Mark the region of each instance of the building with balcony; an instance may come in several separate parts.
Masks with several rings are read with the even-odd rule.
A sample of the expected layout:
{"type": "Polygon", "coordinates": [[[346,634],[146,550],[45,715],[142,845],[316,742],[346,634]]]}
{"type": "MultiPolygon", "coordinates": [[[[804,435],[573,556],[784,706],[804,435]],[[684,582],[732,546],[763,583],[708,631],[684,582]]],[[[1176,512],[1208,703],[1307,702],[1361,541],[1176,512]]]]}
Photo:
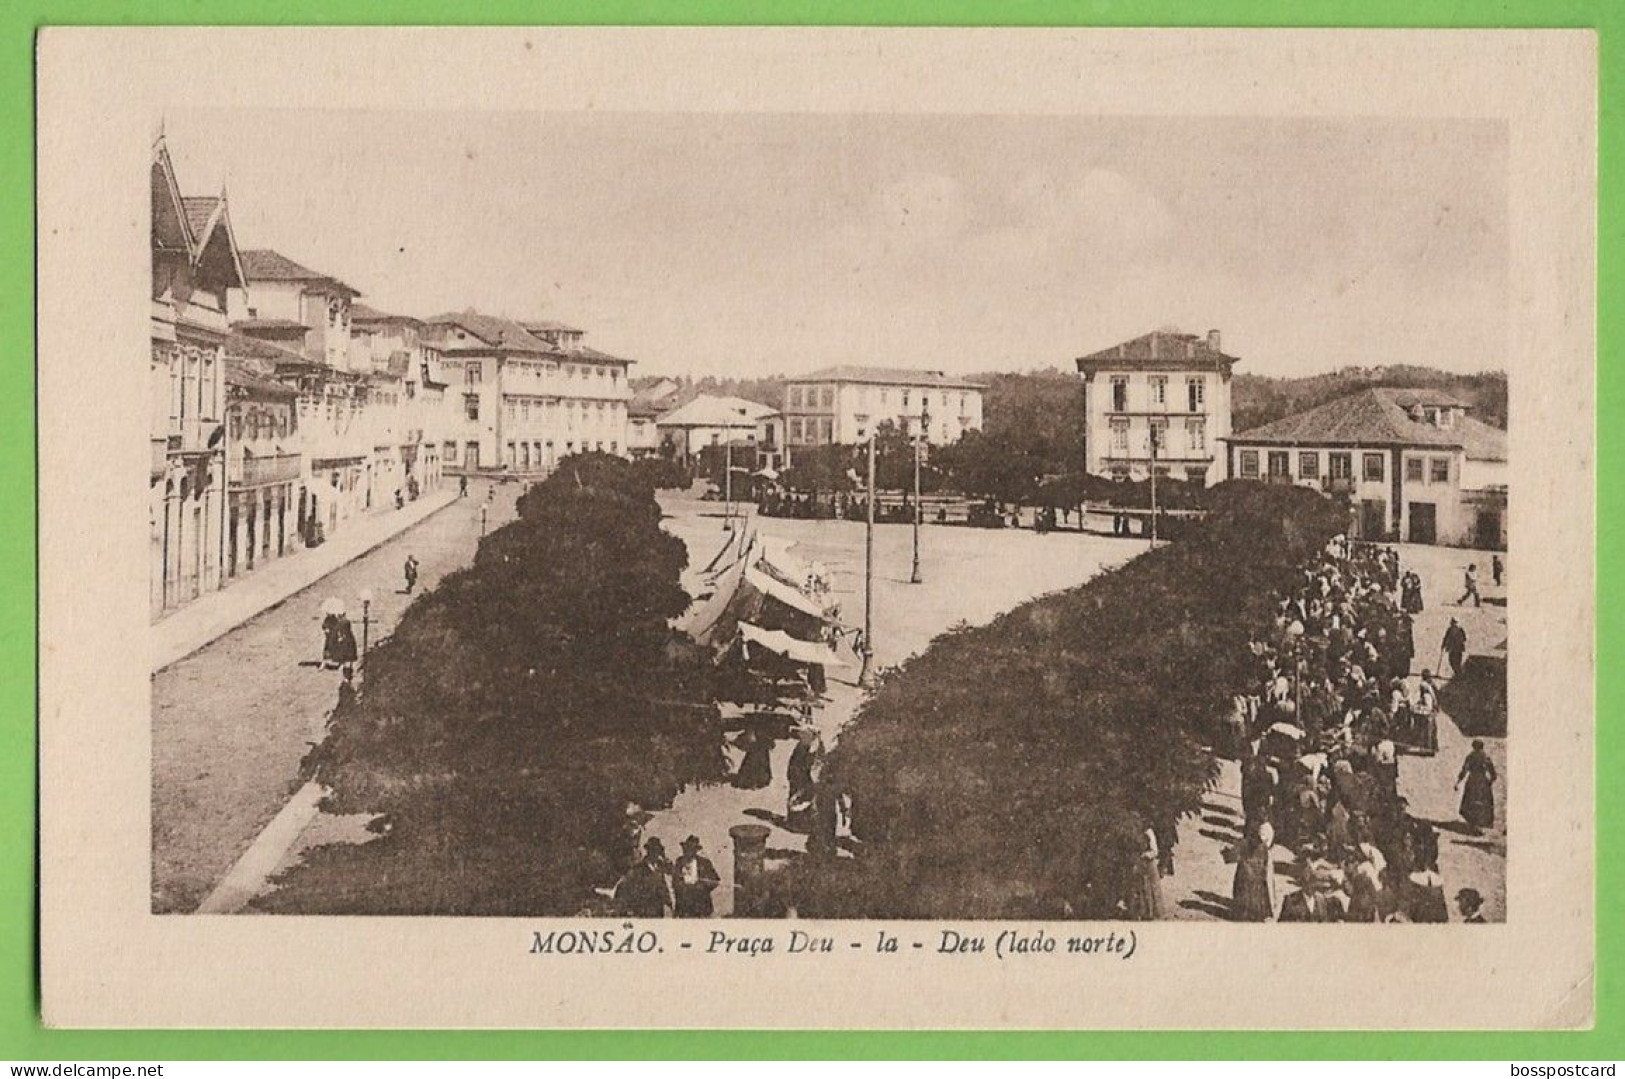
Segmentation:
{"type": "Polygon", "coordinates": [[[1230,473],[1237,478],[1308,486],[1350,501],[1350,534],[1357,538],[1385,541],[1398,540],[1500,549],[1505,547],[1508,476],[1506,432],[1470,417],[1468,405],[1447,393],[1426,389],[1370,388],[1228,438],[1230,473]]]}
{"type": "Polygon", "coordinates": [[[796,447],[858,443],[871,422],[876,425],[890,420],[913,437],[923,432],[929,445],[950,445],[967,431],[983,427],[983,385],[935,371],[843,365],[825,368],[787,381],[783,406],[784,444],[792,457],[796,447]]]}
{"type": "Polygon", "coordinates": [[[302,547],[298,511],[303,475],[296,389],[275,379],[274,359],[269,362],[265,354],[279,348],[235,334],[228,338],[226,353],[227,420],[226,455],[227,517],[224,575],[228,582],[302,547]]]}
{"type": "Polygon", "coordinates": [[[582,344],[583,331],[547,320],[519,321],[469,310],[436,316],[426,321],[428,339],[441,353],[446,385],[441,460],[443,468],[467,474],[495,472],[545,475],[563,458],[582,451],[628,456],[629,361],[582,344]]]}
{"type": "Polygon", "coordinates": [[[353,368],[368,378],[367,407],[368,421],[373,430],[374,452],[370,477],[375,505],[381,499],[392,501],[397,489],[407,498],[439,486],[442,470],[441,456],[446,419],[445,385],[440,348],[429,339],[426,323],[410,316],[387,313],[353,302],[350,317],[351,332],[350,361],[353,368]]]}
{"type": "Polygon", "coordinates": [[[220,585],[225,544],[226,382],[224,343],[227,333],[228,294],[243,283],[243,268],[231,226],[226,197],[183,197],[162,136],[154,144],[151,168],[151,352],[149,374],[151,390],[151,464],[149,480],[151,615],[154,619],[220,585]]]}
{"type": "Polygon", "coordinates": [[[1219,330],[1211,330],[1205,337],[1177,332],[1155,331],[1075,360],[1085,384],[1084,409],[1087,472],[1096,475],[1141,481],[1152,474],[1209,485],[1227,478],[1223,442],[1231,433],[1231,373],[1238,359],[1222,352],[1219,330]]]}

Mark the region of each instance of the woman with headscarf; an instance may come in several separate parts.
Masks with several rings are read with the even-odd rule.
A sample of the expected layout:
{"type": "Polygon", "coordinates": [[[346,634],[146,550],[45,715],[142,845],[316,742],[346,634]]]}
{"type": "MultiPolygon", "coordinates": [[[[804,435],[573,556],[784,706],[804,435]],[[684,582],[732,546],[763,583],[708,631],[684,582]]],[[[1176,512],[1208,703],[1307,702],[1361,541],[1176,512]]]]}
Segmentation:
{"type": "Polygon", "coordinates": [[[1495,805],[1493,787],[1498,775],[1494,765],[1485,751],[1485,743],[1480,739],[1475,739],[1458,775],[1456,786],[1461,787],[1465,780],[1465,785],[1460,806],[1460,815],[1474,833],[1493,826],[1495,818],[1495,805]]]}
{"type": "Polygon", "coordinates": [[[1126,905],[1128,918],[1137,921],[1156,921],[1165,917],[1159,862],[1159,847],[1154,828],[1148,828],[1143,831],[1131,870],[1126,905]]]}
{"type": "Polygon", "coordinates": [[[1266,821],[1248,830],[1238,853],[1233,885],[1232,919],[1237,921],[1260,922],[1273,921],[1275,914],[1275,885],[1272,852],[1274,835],[1272,826],[1266,821]]]}

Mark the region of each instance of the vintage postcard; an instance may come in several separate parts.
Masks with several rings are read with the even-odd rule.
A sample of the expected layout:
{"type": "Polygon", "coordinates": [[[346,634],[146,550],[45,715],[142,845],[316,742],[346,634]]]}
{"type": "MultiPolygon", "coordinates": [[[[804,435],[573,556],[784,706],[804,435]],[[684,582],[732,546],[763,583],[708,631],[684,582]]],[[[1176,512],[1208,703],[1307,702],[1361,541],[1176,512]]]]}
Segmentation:
{"type": "Polygon", "coordinates": [[[39,40],[42,955],[45,1020],[69,1026],[1516,1028],[1588,1026],[1592,1010],[1595,39],[1589,32],[517,29],[48,29],[39,40]]]}

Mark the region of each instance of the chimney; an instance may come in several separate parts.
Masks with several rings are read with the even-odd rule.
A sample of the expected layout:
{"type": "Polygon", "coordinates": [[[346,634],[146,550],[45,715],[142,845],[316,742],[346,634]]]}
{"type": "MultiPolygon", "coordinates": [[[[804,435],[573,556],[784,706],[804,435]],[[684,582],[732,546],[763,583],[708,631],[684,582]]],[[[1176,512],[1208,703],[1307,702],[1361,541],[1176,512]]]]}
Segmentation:
{"type": "Polygon", "coordinates": [[[1210,351],[1217,352],[1221,352],[1221,342],[1220,331],[1217,329],[1210,329],[1207,334],[1207,347],[1210,351]]]}

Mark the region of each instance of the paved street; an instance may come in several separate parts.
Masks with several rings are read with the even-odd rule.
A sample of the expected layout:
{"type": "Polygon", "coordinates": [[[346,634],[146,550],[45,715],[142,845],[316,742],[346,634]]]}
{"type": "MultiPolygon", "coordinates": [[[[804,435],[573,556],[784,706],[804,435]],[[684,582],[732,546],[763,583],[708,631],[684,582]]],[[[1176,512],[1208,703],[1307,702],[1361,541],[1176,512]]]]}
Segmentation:
{"type": "MultiPolygon", "coordinates": [[[[421,562],[420,590],[430,588],[447,572],[468,562],[476,543],[488,485],[476,481],[467,497],[153,676],[153,911],[190,912],[198,906],[299,785],[299,763],[335,701],[339,674],[319,669],[321,604],[330,596],[343,598],[360,635],[360,591],[372,589],[373,640],[387,634],[410,599],[402,593],[401,566],[409,552],[421,562]]],[[[492,527],[511,517],[519,485],[499,486],[488,516],[492,527]]]]}
{"type": "MultiPolygon", "coordinates": [[[[980,625],[1036,596],[1079,584],[1147,549],[1145,541],[1090,535],[928,526],[922,534],[922,585],[908,584],[911,565],[911,529],[905,525],[877,526],[874,643],[876,663],[890,667],[923,650],[930,640],[960,621],[980,625]]],[[[724,881],[715,896],[718,915],[732,912],[733,857],[728,828],[745,822],[770,825],[769,855],[782,861],[805,850],[805,836],[780,828],[788,793],[785,771],[793,743],[781,740],[773,754],[774,782],[762,790],[739,790],[727,785],[708,785],[683,791],[669,809],[656,813],[645,831],[675,853],[681,840],[691,833],[700,837],[724,881]]],[[[828,566],[834,572],[834,593],[847,625],[863,624],[864,527],[861,522],[758,518],[758,533],[796,542],[792,555],[828,566]]],[[[723,543],[721,504],[662,494],[667,529],[687,542],[691,564],[706,565],[723,543]]],[[[833,746],[861,700],[856,667],[832,672],[827,703],[814,714],[827,744],[833,746]]]]}

